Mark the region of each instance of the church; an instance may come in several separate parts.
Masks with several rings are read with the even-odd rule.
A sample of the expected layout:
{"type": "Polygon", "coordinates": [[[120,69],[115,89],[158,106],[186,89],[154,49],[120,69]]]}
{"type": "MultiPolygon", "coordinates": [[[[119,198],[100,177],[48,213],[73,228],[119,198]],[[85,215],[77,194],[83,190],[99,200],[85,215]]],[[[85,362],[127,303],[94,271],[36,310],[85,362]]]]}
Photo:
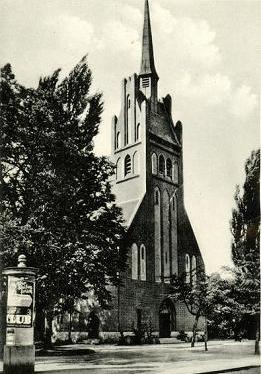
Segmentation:
{"type": "Polygon", "coordinates": [[[173,333],[182,330],[191,331],[194,317],[187,312],[185,305],[168,296],[171,275],[185,273],[188,282],[195,282],[195,271],[198,266],[204,266],[201,254],[191,225],[184,206],[182,122],[172,123],[172,97],[168,95],[162,99],[158,99],[158,88],[159,78],[154,61],[153,42],[148,0],[145,1],[141,64],[139,73],[122,80],[121,91],[121,110],[119,116],[114,116],[112,122],[111,140],[112,144],[112,160],[116,166],[113,188],[117,205],[121,207],[127,228],[126,241],[128,248],[128,257],[127,270],[121,276],[123,285],[113,292],[112,309],[102,328],[103,331],[114,332],[120,331],[129,332],[144,321],[149,321],[154,332],[158,332],[160,337],[171,337],[173,333]]]}

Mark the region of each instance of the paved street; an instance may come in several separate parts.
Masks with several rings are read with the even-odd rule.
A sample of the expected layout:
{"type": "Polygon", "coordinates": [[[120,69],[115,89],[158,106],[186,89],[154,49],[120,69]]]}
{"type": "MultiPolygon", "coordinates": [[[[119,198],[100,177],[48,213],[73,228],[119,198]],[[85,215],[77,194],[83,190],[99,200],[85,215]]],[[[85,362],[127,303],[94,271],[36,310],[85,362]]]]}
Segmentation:
{"type": "MultiPolygon", "coordinates": [[[[163,374],[183,374],[204,373],[216,371],[218,373],[223,370],[260,365],[260,359],[253,354],[254,346],[254,342],[240,342],[227,341],[225,342],[209,342],[209,352],[204,351],[203,343],[198,343],[194,349],[190,348],[189,344],[162,344],[158,345],[125,347],[111,346],[90,346],[96,351],[93,354],[68,357],[63,356],[59,357],[37,357],[36,364],[36,372],[43,373],[61,374],[62,370],[66,374],[72,373],[79,374],[85,373],[100,374],[129,374],[140,373],[163,374]]],[[[236,371],[236,373],[256,374],[260,372],[260,369],[256,367],[248,370],[236,371]]],[[[87,349],[87,345],[79,345],[78,348],[87,349]]]]}

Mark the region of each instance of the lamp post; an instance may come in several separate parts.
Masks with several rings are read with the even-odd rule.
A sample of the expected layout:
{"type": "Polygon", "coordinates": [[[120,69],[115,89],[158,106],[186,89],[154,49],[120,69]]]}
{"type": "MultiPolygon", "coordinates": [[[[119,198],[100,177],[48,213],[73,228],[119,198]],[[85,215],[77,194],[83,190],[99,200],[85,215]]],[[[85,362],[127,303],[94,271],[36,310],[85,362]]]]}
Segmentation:
{"type": "Polygon", "coordinates": [[[13,267],[5,268],[2,273],[3,275],[7,276],[7,297],[6,320],[6,343],[4,347],[4,374],[29,374],[34,373],[35,356],[34,335],[34,316],[35,294],[35,276],[37,269],[26,266],[26,256],[21,254],[18,258],[18,263],[17,267],[13,267]]]}

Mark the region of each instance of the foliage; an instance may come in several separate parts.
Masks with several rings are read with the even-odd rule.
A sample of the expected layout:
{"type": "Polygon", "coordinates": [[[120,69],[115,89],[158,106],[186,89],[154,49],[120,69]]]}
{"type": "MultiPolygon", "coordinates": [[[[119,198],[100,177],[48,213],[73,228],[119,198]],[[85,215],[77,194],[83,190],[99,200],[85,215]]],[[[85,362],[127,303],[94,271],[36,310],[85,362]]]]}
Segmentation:
{"type": "Polygon", "coordinates": [[[183,330],[181,330],[177,336],[177,339],[182,341],[187,342],[188,340],[188,334],[183,330]]]}
{"type": "Polygon", "coordinates": [[[188,311],[196,318],[193,327],[193,333],[191,343],[192,348],[195,343],[197,326],[200,317],[205,317],[206,319],[210,319],[217,304],[221,304],[225,298],[225,294],[220,285],[221,279],[218,274],[206,275],[205,271],[203,267],[197,267],[195,274],[191,274],[191,279],[188,283],[186,273],[182,274],[179,276],[173,276],[171,283],[171,295],[175,295],[176,299],[184,303],[188,311]]]}
{"type": "Polygon", "coordinates": [[[143,343],[150,344],[154,344],[155,342],[155,338],[156,338],[153,334],[152,322],[150,318],[141,323],[137,324],[136,328],[134,323],[133,322],[132,330],[134,334],[135,339],[134,340],[135,344],[145,344],[143,343]]]}
{"type": "Polygon", "coordinates": [[[208,316],[208,330],[209,336],[222,339],[236,337],[237,333],[237,328],[242,317],[242,307],[237,301],[235,296],[236,292],[235,288],[234,279],[231,278],[223,279],[217,274],[215,275],[219,292],[214,299],[215,305],[211,312],[208,316]]]}
{"type": "MultiPolygon", "coordinates": [[[[235,207],[232,212],[231,228],[232,238],[232,258],[234,267],[236,298],[244,310],[244,314],[255,315],[259,321],[260,307],[260,217],[260,150],[252,152],[251,156],[247,160],[245,166],[245,181],[242,190],[237,185],[235,196],[235,207]]],[[[259,340],[259,328],[257,322],[257,340],[259,340]]]]}
{"type": "Polygon", "coordinates": [[[153,344],[159,344],[160,342],[159,338],[158,337],[155,333],[153,333],[152,323],[150,318],[147,319],[147,320],[137,324],[136,327],[134,321],[132,324],[132,329],[133,335],[126,335],[125,337],[123,331],[120,332],[119,345],[132,345],[153,344]]]}
{"type": "Polygon", "coordinates": [[[233,238],[232,245],[232,258],[235,268],[237,295],[241,304],[243,304],[249,313],[255,313],[259,311],[260,289],[260,255],[259,251],[260,245],[260,159],[260,150],[253,151],[250,157],[246,162],[245,168],[246,178],[243,187],[243,191],[237,186],[235,197],[236,207],[232,210],[231,230],[233,238]]]}
{"type": "Polygon", "coordinates": [[[119,284],[119,271],[125,267],[126,255],[121,245],[121,239],[124,234],[120,209],[115,204],[110,185],[109,180],[114,171],[113,165],[104,157],[97,157],[93,151],[93,140],[98,132],[103,106],[101,93],[90,94],[92,75],[84,57],[64,80],[59,78],[59,69],[51,75],[40,79],[37,89],[26,88],[16,82],[9,63],[1,69],[1,108],[2,122],[1,135],[2,207],[1,240],[2,247],[1,261],[4,266],[16,265],[19,252],[27,255],[28,265],[39,268],[37,279],[37,306],[51,312],[61,299],[72,309],[73,300],[89,290],[93,290],[103,306],[107,306],[110,296],[106,284],[119,284]]]}

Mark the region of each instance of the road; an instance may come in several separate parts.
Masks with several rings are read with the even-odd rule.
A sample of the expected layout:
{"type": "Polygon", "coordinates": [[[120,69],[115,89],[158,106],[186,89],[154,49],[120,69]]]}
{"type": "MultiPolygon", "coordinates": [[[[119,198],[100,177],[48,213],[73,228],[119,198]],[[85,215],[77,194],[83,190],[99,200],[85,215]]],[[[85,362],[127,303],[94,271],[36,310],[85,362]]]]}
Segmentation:
{"type": "MultiPolygon", "coordinates": [[[[87,355],[70,357],[38,357],[36,361],[36,373],[68,374],[70,373],[81,374],[132,374],[137,373],[166,374],[191,374],[213,372],[219,373],[223,370],[233,369],[243,367],[256,366],[260,364],[260,358],[253,354],[254,346],[254,342],[210,342],[208,352],[204,351],[203,343],[199,343],[195,348],[191,349],[188,344],[168,344],[135,346],[131,347],[107,346],[93,346],[95,353],[87,355]]],[[[258,367],[235,372],[237,373],[256,374],[261,372],[258,367]]]]}

